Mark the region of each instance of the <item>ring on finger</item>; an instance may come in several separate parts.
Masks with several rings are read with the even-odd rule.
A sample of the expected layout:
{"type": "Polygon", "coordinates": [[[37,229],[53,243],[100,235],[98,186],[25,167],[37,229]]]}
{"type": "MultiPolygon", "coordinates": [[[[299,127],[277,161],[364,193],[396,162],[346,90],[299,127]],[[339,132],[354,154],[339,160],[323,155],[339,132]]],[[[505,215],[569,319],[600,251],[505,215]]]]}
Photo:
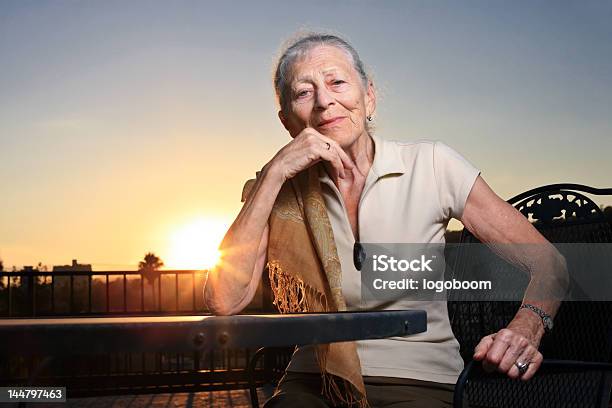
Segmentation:
{"type": "Polygon", "coordinates": [[[516,360],[515,365],[518,369],[520,375],[524,375],[526,373],[531,362],[521,362],[517,361],[516,360]]]}
{"type": "Polygon", "coordinates": [[[330,148],[331,146],[329,142],[326,142],[326,149],[329,150],[330,150],[330,148]]]}

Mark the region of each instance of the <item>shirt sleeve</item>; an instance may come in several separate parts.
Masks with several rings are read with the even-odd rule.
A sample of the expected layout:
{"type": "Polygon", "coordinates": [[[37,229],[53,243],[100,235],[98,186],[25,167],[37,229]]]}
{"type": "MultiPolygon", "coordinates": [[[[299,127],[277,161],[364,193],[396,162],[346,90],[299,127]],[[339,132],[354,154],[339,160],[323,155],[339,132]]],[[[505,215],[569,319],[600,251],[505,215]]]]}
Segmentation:
{"type": "Polygon", "coordinates": [[[245,202],[248,199],[252,192],[252,190],[255,185],[256,181],[259,177],[260,175],[260,171],[256,172],[256,178],[247,180],[242,189],[241,202],[245,202]]]}
{"type": "Polygon", "coordinates": [[[441,208],[444,215],[448,218],[452,218],[461,219],[467,199],[476,179],[481,172],[457,152],[442,142],[435,142],[433,150],[433,158],[434,172],[441,208]]]}

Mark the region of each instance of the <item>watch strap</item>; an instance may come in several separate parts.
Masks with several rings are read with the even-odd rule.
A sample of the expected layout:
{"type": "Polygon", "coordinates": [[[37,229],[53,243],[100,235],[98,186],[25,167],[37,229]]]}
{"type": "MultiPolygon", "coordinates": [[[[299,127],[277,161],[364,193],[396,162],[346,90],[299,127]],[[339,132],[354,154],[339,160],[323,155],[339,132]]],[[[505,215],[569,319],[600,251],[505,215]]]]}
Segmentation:
{"type": "Polygon", "coordinates": [[[543,325],[546,333],[550,332],[552,329],[552,317],[541,309],[533,305],[525,303],[521,305],[520,309],[526,308],[534,312],[539,315],[542,320],[543,325]]]}

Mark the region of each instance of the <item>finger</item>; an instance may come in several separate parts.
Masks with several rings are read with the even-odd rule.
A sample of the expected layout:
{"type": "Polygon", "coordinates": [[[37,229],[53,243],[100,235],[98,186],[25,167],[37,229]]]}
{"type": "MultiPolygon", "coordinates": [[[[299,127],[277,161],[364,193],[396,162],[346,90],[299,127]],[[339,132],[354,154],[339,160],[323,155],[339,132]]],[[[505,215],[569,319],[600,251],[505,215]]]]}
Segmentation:
{"type": "Polygon", "coordinates": [[[309,162],[308,167],[313,165],[322,160],[329,161],[332,165],[332,173],[334,173],[334,177],[344,177],[344,172],[342,164],[338,158],[331,154],[331,148],[332,144],[323,140],[319,134],[311,128],[306,128],[293,141],[298,151],[305,149],[309,162]]]}
{"type": "Polygon", "coordinates": [[[531,369],[537,354],[540,354],[534,346],[528,346],[516,359],[513,363],[511,368],[506,372],[509,377],[514,379],[521,378],[526,375],[529,370],[531,369]],[[520,371],[517,366],[517,363],[529,363],[527,372],[521,375],[520,371]]]}
{"type": "Polygon", "coordinates": [[[320,148],[319,153],[321,158],[329,162],[332,166],[332,168],[336,175],[342,178],[346,176],[344,167],[341,161],[336,152],[331,150],[331,147],[328,151],[327,146],[320,148]]]}
{"type": "Polygon", "coordinates": [[[532,378],[538,370],[540,367],[543,361],[543,356],[540,352],[536,352],[538,353],[532,358],[532,361],[528,368],[527,372],[522,376],[521,375],[521,380],[526,381],[532,378]]]}
{"type": "Polygon", "coordinates": [[[494,342],[492,334],[487,336],[483,337],[475,348],[473,359],[477,360],[481,360],[487,353],[490,347],[493,343],[494,342]]]}
{"type": "Polygon", "coordinates": [[[521,336],[515,336],[511,341],[510,345],[506,351],[498,367],[498,371],[502,373],[506,373],[513,367],[515,367],[515,361],[528,361],[530,360],[523,360],[522,357],[527,358],[532,356],[524,356],[525,351],[526,351],[529,344],[528,340],[521,336]]]}
{"type": "Polygon", "coordinates": [[[336,141],[320,133],[314,129],[312,129],[313,134],[317,135],[324,143],[329,143],[331,147],[330,150],[335,150],[338,154],[343,165],[347,169],[352,170],[354,167],[354,163],[346,153],[336,141]]]}
{"type": "Polygon", "coordinates": [[[341,158],[343,155],[348,158],[346,154],[335,141],[324,136],[312,129],[308,129],[307,137],[309,138],[308,142],[310,143],[311,148],[313,148],[321,158],[331,163],[334,174],[341,178],[346,178],[345,166],[341,158]]]}
{"type": "Polygon", "coordinates": [[[336,143],[336,144],[335,148],[342,163],[344,168],[351,170],[355,167],[355,164],[345,151],[336,143]]]}
{"type": "Polygon", "coordinates": [[[342,177],[345,178],[346,176],[346,172],[352,170],[354,166],[352,161],[340,146],[336,144],[335,148],[334,148],[333,152],[338,161],[339,166],[342,171],[342,177]]]}
{"type": "Polygon", "coordinates": [[[485,358],[487,362],[497,367],[500,363],[511,343],[512,332],[502,329],[496,335],[493,343],[489,349],[487,353],[485,358]]]}

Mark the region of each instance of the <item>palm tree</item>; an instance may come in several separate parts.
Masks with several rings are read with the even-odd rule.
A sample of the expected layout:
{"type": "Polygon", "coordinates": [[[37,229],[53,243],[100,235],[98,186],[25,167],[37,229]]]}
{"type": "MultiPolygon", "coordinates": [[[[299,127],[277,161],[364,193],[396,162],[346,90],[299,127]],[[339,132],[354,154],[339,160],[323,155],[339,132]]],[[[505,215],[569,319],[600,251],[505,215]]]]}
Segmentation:
{"type": "Polygon", "coordinates": [[[142,277],[144,277],[151,286],[152,300],[153,298],[154,309],[158,309],[161,305],[156,306],[155,293],[155,286],[154,284],[157,279],[159,279],[160,274],[159,270],[164,264],[162,260],[152,252],[145,253],[144,260],[139,262],[139,271],[142,277]]]}

